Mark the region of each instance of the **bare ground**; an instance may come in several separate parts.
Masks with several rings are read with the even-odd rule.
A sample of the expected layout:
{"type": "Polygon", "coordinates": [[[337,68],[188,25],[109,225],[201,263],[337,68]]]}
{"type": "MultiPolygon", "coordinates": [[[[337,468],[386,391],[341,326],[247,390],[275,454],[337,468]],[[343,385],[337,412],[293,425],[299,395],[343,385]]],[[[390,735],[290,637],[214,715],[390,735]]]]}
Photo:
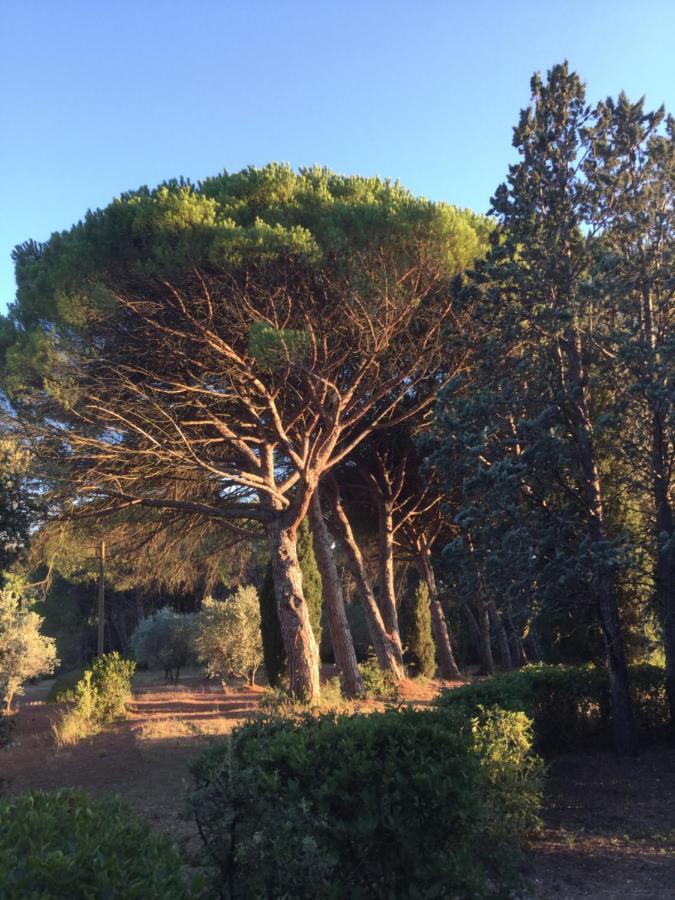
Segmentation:
{"type": "MultiPolygon", "coordinates": [[[[80,787],[96,795],[118,792],[133,810],[170,834],[187,851],[196,850],[199,844],[187,805],[190,788],[189,762],[218,736],[227,733],[256,709],[263,689],[232,685],[226,690],[193,674],[176,687],[168,686],[152,675],[142,674],[135,681],[135,695],[129,717],[104,732],[68,748],[56,749],[51,727],[60,712],[57,706],[44,701],[50,686],[49,682],[30,688],[17,713],[12,745],[0,752],[0,776],[7,781],[10,795],[37,788],[80,787]]],[[[619,759],[609,754],[570,754],[551,763],[547,780],[543,834],[532,845],[525,868],[532,900],[664,900],[675,899],[675,750],[651,749],[634,760],[619,759]]],[[[421,706],[429,704],[441,686],[441,682],[410,682],[403,686],[403,700],[421,706]]],[[[361,709],[376,708],[371,702],[361,709]]]]}

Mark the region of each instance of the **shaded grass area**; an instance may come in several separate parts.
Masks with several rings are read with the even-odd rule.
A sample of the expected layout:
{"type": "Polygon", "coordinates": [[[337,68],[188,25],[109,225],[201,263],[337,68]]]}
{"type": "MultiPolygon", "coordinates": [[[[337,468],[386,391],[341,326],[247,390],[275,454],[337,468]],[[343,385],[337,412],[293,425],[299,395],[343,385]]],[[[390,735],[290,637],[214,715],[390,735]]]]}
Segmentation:
{"type": "Polygon", "coordinates": [[[545,830],[532,848],[529,868],[533,898],[564,900],[620,900],[643,898],[651,900],[668,900],[675,897],[675,750],[652,748],[634,759],[619,758],[609,753],[577,753],[558,758],[549,767],[545,796],[545,830]]]}

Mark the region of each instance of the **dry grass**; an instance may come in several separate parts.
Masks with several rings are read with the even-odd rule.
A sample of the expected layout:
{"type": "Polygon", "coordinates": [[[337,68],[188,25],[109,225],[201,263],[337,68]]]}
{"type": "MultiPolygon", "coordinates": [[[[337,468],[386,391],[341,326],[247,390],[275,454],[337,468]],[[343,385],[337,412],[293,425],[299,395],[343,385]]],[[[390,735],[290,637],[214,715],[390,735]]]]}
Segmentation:
{"type": "Polygon", "coordinates": [[[200,722],[180,717],[170,717],[162,719],[153,719],[142,722],[133,729],[135,739],[140,743],[217,736],[222,736],[231,732],[237,725],[238,721],[217,716],[216,708],[216,717],[200,722]]]}
{"type": "Polygon", "coordinates": [[[52,723],[52,732],[56,746],[60,749],[73,745],[85,738],[94,736],[101,731],[101,727],[91,718],[83,715],[74,707],[61,712],[57,721],[52,723]]]}

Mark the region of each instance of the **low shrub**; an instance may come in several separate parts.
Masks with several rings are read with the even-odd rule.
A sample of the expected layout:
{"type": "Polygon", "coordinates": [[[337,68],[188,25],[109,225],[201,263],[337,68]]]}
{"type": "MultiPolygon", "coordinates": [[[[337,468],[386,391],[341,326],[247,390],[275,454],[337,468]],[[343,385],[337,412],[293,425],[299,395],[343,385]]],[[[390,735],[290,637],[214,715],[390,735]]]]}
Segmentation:
{"type": "Polygon", "coordinates": [[[72,670],[62,673],[57,676],[48,696],[48,701],[57,703],[75,701],[75,688],[84,675],[84,668],[77,668],[72,670]]]}
{"type": "Polygon", "coordinates": [[[61,790],[53,792],[34,792],[0,803],[0,896],[6,900],[83,900],[87,898],[107,898],[117,900],[183,900],[198,895],[199,885],[195,879],[189,880],[179,855],[167,838],[153,831],[147,823],[131,814],[117,797],[95,800],[78,790],[61,790]]]}
{"type": "MultiPolygon", "coordinates": [[[[582,748],[608,746],[613,742],[609,712],[609,684],[605,671],[592,666],[536,665],[492,676],[488,679],[442,692],[436,703],[441,709],[459,710],[470,717],[480,707],[494,707],[523,712],[533,721],[535,747],[539,752],[553,753],[582,748]]],[[[643,665],[631,667],[630,678],[638,725],[644,734],[666,724],[668,717],[664,671],[654,666],[643,665]]]]}
{"type": "Polygon", "coordinates": [[[397,700],[399,696],[398,684],[390,672],[383,671],[375,655],[372,652],[364,663],[359,664],[359,670],[361,675],[366,697],[376,699],[397,700]]]}
{"type": "Polygon", "coordinates": [[[103,726],[124,715],[126,711],[126,705],[131,697],[131,682],[135,668],[135,662],[123,659],[116,651],[97,658],[90,670],[85,670],[81,678],[75,686],[73,703],[62,715],[60,720],[54,727],[55,738],[59,744],[71,744],[86,736],[94,734],[103,726]]]}
{"type": "Polygon", "coordinates": [[[516,883],[520,844],[525,832],[537,828],[542,764],[529,754],[529,725],[524,714],[481,710],[469,721],[447,711],[389,710],[385,712],[352,716],[332,714],[252,722],[236,730],[226,741],[209,750],[192,766],[197,788],[193,801],[199,829],[215,871],[214,890],[227,898],[270,897],[317,898],[381,898],[434,897],[475,898],[506,895],[507,887],[516,883]]]}

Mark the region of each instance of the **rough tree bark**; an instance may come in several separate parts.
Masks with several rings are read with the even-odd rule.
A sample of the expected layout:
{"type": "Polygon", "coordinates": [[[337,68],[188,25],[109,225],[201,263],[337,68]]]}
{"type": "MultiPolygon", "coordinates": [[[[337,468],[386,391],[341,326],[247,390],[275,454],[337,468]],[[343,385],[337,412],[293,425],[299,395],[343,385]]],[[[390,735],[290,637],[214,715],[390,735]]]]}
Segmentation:
{"type": "Polygon", "coordinates": [[[378,600],[386,630],[400,644],[400,634],[397,611],[394,578],[394,535],[392,503],[377,490],[373,494],[376,503],[378,514],[379,584],[380,590],[378,600]]]}
{"type": "Polygon", "coordinates": [[[277,518],[268,524],[267,529],[281,630],[287,653],[290,691],[293,696],[306,703],[315,703],[320,695],[319,660],[319,650],[314,636],[302,590],[302,572],[297,553],[297,526],[285,526],[281,518],[277,518]]]}
{"type": "Polygon", "coordinates": [[[363,693],[364,687],[358,667],[353,641],[346,614],[341,583],[335,562],[330,538],[322,512],[318,487],[314,492],[308,513],[310,525],[312,530],[316,560],[322,580],[323,596],[328,622],[331,642],[336,663],[341,673],[344,691],[347,696],[353,697],[363,693]]]}

